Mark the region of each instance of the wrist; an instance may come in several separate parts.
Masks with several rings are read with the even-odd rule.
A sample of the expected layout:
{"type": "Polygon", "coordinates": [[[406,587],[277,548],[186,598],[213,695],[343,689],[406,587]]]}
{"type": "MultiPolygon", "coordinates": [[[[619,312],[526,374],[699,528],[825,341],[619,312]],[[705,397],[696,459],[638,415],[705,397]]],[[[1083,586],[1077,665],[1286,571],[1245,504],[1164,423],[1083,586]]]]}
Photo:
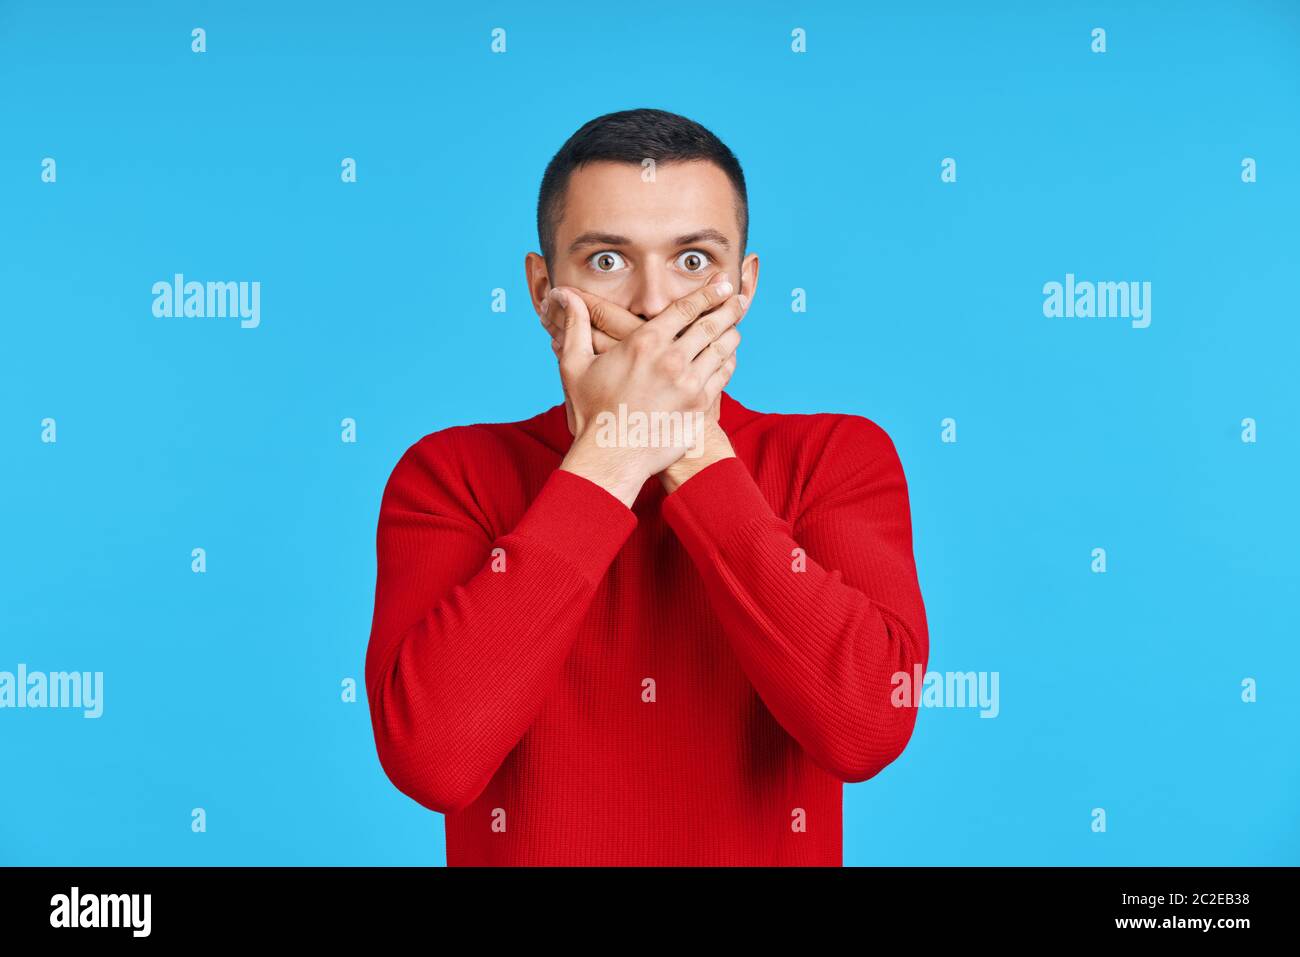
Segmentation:
{"type": "Polygon", "coordinates": [[[659,474],[667,494],[671,494],[679,487],[691,478],[711,465],[728,458],[735,458],[734,450],[725,434],[719,427],[706,443],[702,454],[695,457],[683,456],[659,474]]]}
{"type": "Polygon", "coordinates": [[[603,488],[630,509],[649,475],[635,458],[626,454],[624,449],[599,447],[588,430],[577,436],[558,468],[587,479],[603,488]]]}

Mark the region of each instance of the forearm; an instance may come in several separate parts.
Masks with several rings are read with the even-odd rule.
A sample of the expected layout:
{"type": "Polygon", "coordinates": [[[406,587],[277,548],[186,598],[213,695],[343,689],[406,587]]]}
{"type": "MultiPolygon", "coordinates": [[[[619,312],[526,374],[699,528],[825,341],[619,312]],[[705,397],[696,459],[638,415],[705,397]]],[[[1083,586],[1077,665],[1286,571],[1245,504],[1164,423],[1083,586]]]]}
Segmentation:
{"type": "Polygon", "coordinates": [[[712,605],[742,667],[769,710],[819,765],[846,781],[860,781],[875,774],[901,753],[914,727],[915,709],[893,706],[893,675],[926,663],[928,640],[911,563],[895,559],[865,535],[856,546],[865,553],[853,568],[854,582],[872,582],[872,587],[847,582],[848,573],[819,564],[816,555],[833,549],[812,532],[796,540],[788,523],[772,513],[741,461],[734,460],[702,473],[665,501],[665,516],[699,569],[712,605]]]}
{"type": "MultiPolygon", "coordinates": [[[[473,575],[437,595],[415,622],[394,636],[397,621],[384,610],[405,601],[381,578],[366,680],[380,762],[396,786],[424,806],[445,813],[461,809],[477,797],[534,720],[557,680],[600,579],[636,522],[624,506],[576,475],[555,473],[513,531],[493,541],[473,575]]],[[[430,540],[415,554],[380,553],[381,568],[407,568],[412,561],[437,561],[438,541],[430,540]]]]}
{"type": "Polygon", "coordinates": [[[588,429],[579,434],[560,465],[560,469],[582,477],[602,488],[629,508],[633,505],[642,487],[650,474],[644,464],[644,457],[634,450],[615,447],[603,447],[596,442],[594,431],[588,429]]]}

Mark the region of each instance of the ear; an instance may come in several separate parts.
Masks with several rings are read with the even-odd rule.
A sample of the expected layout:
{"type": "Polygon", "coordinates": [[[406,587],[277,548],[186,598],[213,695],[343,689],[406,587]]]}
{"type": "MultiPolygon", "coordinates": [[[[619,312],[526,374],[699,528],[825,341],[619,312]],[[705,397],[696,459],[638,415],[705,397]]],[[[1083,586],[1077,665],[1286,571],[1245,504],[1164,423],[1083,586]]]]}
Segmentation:
{"type": "Polygon", "coordinates": [[[748,253],[740,265],[741,278],[740,293],[747,296],[751,305],[754,301],[759,273],[759,256],[755,253],[748,253]]]}
{"type": "Polygon", "coordinates": [[[541,316],[541,305],[552,287],[545,259],[537,253],[530,252],[525,255],[525,266],[526,282],[534,310],[541,316]]]}

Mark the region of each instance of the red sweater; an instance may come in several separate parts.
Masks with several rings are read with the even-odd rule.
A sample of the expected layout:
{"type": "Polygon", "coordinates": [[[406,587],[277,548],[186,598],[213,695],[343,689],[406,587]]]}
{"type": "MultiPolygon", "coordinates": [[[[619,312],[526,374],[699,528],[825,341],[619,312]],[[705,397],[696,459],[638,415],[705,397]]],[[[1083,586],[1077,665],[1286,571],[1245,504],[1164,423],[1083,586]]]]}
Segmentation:
{"type": "Polygon", "coordinates": [[[379,762],[396,788],[445,817],[447,865],[842,865],[842,783],[868,780],[901,754],[913,731],[916,710],[891,704],[892,676],[928,664],[928,629],[913,556],[908,494],[903,470],[888,433],[865,417],[835,414],[765,414],[746,408],[724,392],[719,419],[738,456],[710,465],[667,496],[658,476],[646,481],[632,509],[591,481],[557,468],[572,441],[562,403],[523,422],[453,427],[429,434],[406,449],[385,487],[378,521],[375,608],[364,673],[379,762]]]}

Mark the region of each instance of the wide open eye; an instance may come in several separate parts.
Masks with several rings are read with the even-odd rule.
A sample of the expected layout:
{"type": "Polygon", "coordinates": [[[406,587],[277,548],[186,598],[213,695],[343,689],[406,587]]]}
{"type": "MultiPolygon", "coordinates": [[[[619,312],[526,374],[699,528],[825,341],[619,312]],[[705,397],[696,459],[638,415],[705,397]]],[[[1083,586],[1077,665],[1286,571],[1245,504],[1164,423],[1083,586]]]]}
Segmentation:
{"type": "Polygon", "coordinates": [[[692,249],[681,253],[677,258],[678,267],[689,273],[697,274],[712,265],[712,259],[705,251],[692,249]]]}
{"type": "Polygon", "coordinates": [[[626,265],[621,255],[613,251],[608,250],[595,253],[588,259],[588,265],[595,271],[601,273],[611,273],[617,271],[626,265]]]}

